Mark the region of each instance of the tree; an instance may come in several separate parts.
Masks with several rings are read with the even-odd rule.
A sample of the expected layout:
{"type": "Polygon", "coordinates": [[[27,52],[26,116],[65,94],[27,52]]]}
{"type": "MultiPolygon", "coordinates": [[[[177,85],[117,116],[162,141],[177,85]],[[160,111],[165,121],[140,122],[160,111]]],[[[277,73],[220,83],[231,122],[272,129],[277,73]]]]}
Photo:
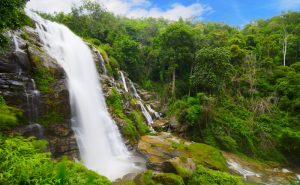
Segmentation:
{"type": "Polygon", "coordinates": [[[225,81],[229,80],[230,75],[232,71],[232,66],[230,62],[231,55],[229,50],[225,48],[205,48],[198,51],[196,55],[196,65],[194,69],[193,74],[191,77],[191,82],[193,87],[199,90],[200,89],[204,90],[210,93],[215,92],[219,92],[223,86],[225,81]]]}
{"type": "Polygon", "coordinates": [[[0,23],[0,47],[3,47],[7,41],[3,33],[5,30],[6,29],[16,29],[24,25],[27,21],[28,17],[26,16],[25,15],[23,10],[27,1],[28,0],[1,0],[0,3],[0,18],[1,16],[0,23]]]}
{"type": "Polygon", "coordinates": [[[165,31],[160,35],[161,52],[162,58],[163,56],[164,61],[167,61],[167,70],[172,73],[172,94],[175,95],[176,72],[177,68],[181,70],[178,72],[184,73],[189,70],[192,62],[194,45],[193,40],[193,35],[190,28],[182,22],[176,22],[167,27],[165,31]]]}
{"type": "Polygon", "coordinates": [[[139,59],[140,48],[139,47],[139,43],[131,39],[126,35],[122,35],[117,38],[113,44],[113,48],[112,55],[116,58],[120,65],[121,69],[126,71],[129,73],[129,77],[133,80],[135,81],[139,81],[140,79],[141,72],[140,68],[142,65],[141,61],[139,59]]]}

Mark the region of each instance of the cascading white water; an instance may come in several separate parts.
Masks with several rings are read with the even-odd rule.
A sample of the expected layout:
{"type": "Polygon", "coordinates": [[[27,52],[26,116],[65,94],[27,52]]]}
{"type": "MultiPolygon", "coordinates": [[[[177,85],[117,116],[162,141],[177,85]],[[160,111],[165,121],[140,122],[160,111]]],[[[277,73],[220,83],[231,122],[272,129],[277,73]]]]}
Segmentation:
{"type": "Polygon", "coordinates": [[[243,175],[244,178],[247,178],[249,176],[253,176],[260,177],[261,175],[252,171],[248,170],[244,168],[239,164],[231,160],[228,160],[227,162],[229,166],[229,168],[238,172],[239,174],[243,175]]]}
{"type": "Polygon", "coordinates": [[[112,180],[119,178],[129,173],[134,173],[143,170],[143,167],[136,165],[136,162],[144,163],[140,158],[133,156],[127,149],[120,135],[118,128],[111,118],[107,110],[99,79],[93,59],[91,51],[85,43],[65,26],[45,20],[30,11],[26,11],[28,15],[37,22],[37,30],[41,39],[44,44],[47,51],[64,69],[67,75],[73,117],[72,120],[73,128],[75,132],[80,151],[80,155],[83,161],[85,166],[106,176],[112,180]]]}
{"type": "Polygon", "coordinates": [[[156,118],[160,118],[160,114],[153,109],[152,109],[151,105],[146,105],[146,106],[150,113],[152,113],[155,117],[156,118]]]}
{"type": "Polygon", "coordinates": [[[33,80],[35,79],[30,79],[30,81],[28,81],[27,85],[24,85],[24,92],[26,99],[26,104],[27,114],[29,121],[30,124],[32,124],[39,116],[40,95],[40,92],[37,90],[35,81],[33,80]]]}
{"type": "Polygon", "coordinates": [[[17,52],[21,51],[19,47],[19,43],[18,42],[17,37],[14,33],[13,35],[13,39],[15,47],[15,51],[17,52]]]}
{"type": "Polygon", "coordinates": [[[141,109],[142,112],[147,121],[147,122],[149,125],[153,124],[153,120],[151,116],[147,110],[144,105],[141,101],[142,100],[138,100],[138,104],[140,105],[141,109]]]}
{"type": "MultiPolygon", "coordinates": [[[[153,124],[153,120],[152,117],[147,110],[144,105],[141,98],[138,93],[132,81],[130,80],[129,80],[131,87],[132,88],[134,92],[134,96],[138,99],[138,103],[140,106],[142,113],[147,121],[148,125],[149,125],[153,124]]],[[[123,77],[122,78],[125,76],[123,75],[122,75],[123,77]]],[[[121,74],[123,74],[122,71],[121,74]]],[[[123,82],[125,79],[124,77],[124,79],[123,82]]]]}
{"type": "Polygon", "coordinates": [[[134,95],[137,99],[141,100],[141,98],[138,93],[132,81],[130,79],[130,83],[132,90],[133,88],[134,94],[134,95]]]}
{"type": "Polygon", "coordinates": [[[30,101],[31,105],[32,117],[33,120],[38,118],[39,114],[38,106],[39,106],[40,97],[40,93],[37,89],[36,84],[34,80],[35,79],[31,79],[32,86],[31,95],[31,103],[30,101]]]}
{"type": "Polygon", "coordinates": [[[128,89],[125,77],[122,71],[120,71],[121,78],[123,83],[124,90],[127,92],[129,92],[128,89]]]}
{"type": "Polygon", "coordinates": [[[107,75],[107,68],[106,70],[105,62],[100,52],[96,50],[97,51],[95,51],[99,61],[100,61],[100,64],[103,70],[103,73],[106,77],[107,75]]]}

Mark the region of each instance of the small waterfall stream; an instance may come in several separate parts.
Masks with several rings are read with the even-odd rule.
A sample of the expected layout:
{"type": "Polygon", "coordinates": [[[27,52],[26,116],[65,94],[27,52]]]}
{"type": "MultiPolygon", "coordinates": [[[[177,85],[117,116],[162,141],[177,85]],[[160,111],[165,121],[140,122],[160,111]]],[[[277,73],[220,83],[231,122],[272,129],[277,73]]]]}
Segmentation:
{"type": "Polygon", "coordinates": [[[128,92],[129,92],[128,89],[125,77],[122,71],[120,71],[120,73],[123,85],[125,91],[128,92]]]}
{"type": "Polygon", "coordinates": [[[14,33],[13,35],[13,39],[15,47],[15,51],[17,52],[21,51],[19,47],[18,40],[17,42],[17,37],[14,33]]]}
{"type": "Polygon", "coordinates": [[[148,125],[149,125],[153,124],[153,120],[151,116],[147,110],[142,102],[143,101],[138,100],[138,104],[140,105],[141,109],[142,112],[147,121],[148,125]]]}
{"type": "Polygon", "coordinates": [[[48,21],[27,10],[27,15],[37,22],[37,30],[46,50],[64,69],[67,75],[68,86],[72,111],[72,124],[80,150],[80,154],[85,166],[92,170],[96,171],[112,180],[120,178],[129,173],[136,173],[145,169],[136,163],[145,163],[142,159],[135,156],[127,149],[122,139],[117,126],[108,113],[99,78],[91,51],[83,41],[66,27],[62,25],[48,21]]]}
{"type": "Polygon", "coordinates": [[[105,62],[102,55],[101,54],[98,50],[94,51],[96,52],[97,57],[100,62],[100,64],[103,70],[103,75],[107,76],[107,70],[105,64],[105,62]]]}
{"type": "Polygon", "coordinates": [[[26,97],[27,111],[27,116],[29,119],[29,125],[26,127],[27,131],[34,133],[35,133],[38,138],[43,138],[44,136],[44,128],[40,124],[36,123],[36,121],[39,117],[40,96],[40,92],[37,89],[34,79],[30,79],[29,83],[28,83],[27,87],[24,87],[24,92],[26,97]]]}
{"type": "MultiPolygon", "coordinates": [[[[135,97],[136,98],[139,100],[137,101],[140,106],[142,113],[144,116],[149,126],[150,125],[154,123],[152,122],[154,122],[152,117],[145,107],[143,103],[143,101],[137,91],[132,81],[130,79],[129,81],[135,97]]],[[[122,78],[123,80],[124,75],[121,76],[123,76],[122,78]]],[[[123,74],[122,72],[121,74],[123,74]]]]}
{"type": "Polygon", "coordinates": [[[146,105],[146,106],[150,113],[152,113],[154,115],[156,119],[160,118],[160,114],[153,109],[152,109],[151,105],[146,105]]]}

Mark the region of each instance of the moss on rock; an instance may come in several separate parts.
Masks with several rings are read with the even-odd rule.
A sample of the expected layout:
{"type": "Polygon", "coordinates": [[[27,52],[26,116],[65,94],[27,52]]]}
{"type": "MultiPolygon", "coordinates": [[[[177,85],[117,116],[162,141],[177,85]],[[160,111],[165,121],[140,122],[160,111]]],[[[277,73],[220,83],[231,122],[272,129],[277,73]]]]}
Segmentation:
{"type": "Polygon", "coordinates": [[[162,170],[164,163],[169,160],[175,157],[187,158],[191,158],[195,163],[201,164],[209,168],[223,171],[227,171],[228,167],[225,159],[221,152],[217,149],[213,147],[204,144],[198,143],[190,143],[176,137],[168,133],[161,133],[156,136],[143,136],[140,141],[138,145],[138,150],[146,156],[148,160],[148,165],[153,168],[157,170],[162,170]]]}
{"type": "Polygon", "coordinates": [[[0,97],[0,129],[4,129],[12,127],[17,126],[19,125],[21,120],[23,120],[23,113],[22,111],[18,109],[7,105],[5,101],[1,95],[0,97]]]}
{"type": "Polygon", "coordinates": [[[243,185],[243,182],[241,178],[239,177],[234,176],[224,172],[216,171],[206,168],[200,165],[199,164],[196,171],[191,178],[188,183],[188,185],[205,185],[207,184],[212,185],[216,185],[220,184],[225,185],[243,185]]]}
{"type": "Polygon", "coordinates": [[[164,185],[184,185],[184,181],[183,181],[182,177],[179,176],[172,173],[158,173],[153,176],[153,180],[158,183],[160,183],[164,185]]]}
{"type": "Polygon", "coordinates": [[[150,170],[149,170],[145,172],[141,174],[140,174],[136,177],[134,181],[136,185],[184,185],[184,183],[183,179],[179,176],[172,173],[155,173],[150,170]]]}

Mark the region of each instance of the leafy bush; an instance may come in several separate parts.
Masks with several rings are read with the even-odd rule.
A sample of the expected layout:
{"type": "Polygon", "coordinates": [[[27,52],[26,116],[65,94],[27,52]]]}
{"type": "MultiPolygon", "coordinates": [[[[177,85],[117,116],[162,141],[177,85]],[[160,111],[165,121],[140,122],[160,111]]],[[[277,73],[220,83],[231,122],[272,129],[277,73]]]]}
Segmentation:
{"type": "Polygon", "coordinates": [[[88,185],[86,184],[108,185],[112,184],[107,179],[87,169],[80,164],[76,164],[67,160],[63,160],[60,162],[53,161],[50,157],[50,153],[45,153],[47,142],[42,140],[35,140],[34,138],[10,137],[7,138],[0,135],[0,184],[12,185],[19,184],[48,184],[71,185],[88,185]]]}
{"type": "Polygon", "coordinates": [[[3,34],[6,28],[7,29],[16,29],[20,27],[25,25],[28,21],[28,17],[24,13],[23,9],[27,0],[1,0],[0,3],[1,20],[0,21],[0,48],[2,48],[7,42],[7,40],[3,34]]]}
{"type": "Polygon", "coordinates": [[[150,131],[149,128],[145,122],[143,117],[141,113],[137,111],[132,111],[130,115],[131,120],[134,122],[136,127],[138,131],[141,135],[145,135],[146,134],[150,131]]]}
{"type": "Polygon", "coordinates": [[[199,164],[196,171],[191,178],[188,183],[188,185],[207,185],[205,184],[214,185],[243,185],[242,179],[240,177],[236,177],[224,172],[214,171],[206,168],[200,165],[199,164]]]}
{"type": "Polygon", "coordinates": [[[22,111],[16,108],[6,105],[6,103],[2,96],[0,96],[0,129],[3,129],[19,125],[22,120],[23,116],[23,115],[22,111]]]}
{"type": "Polygon", "coordinates": [[[135,184],[138,185],[184,185],[183,179],[179,176],[171,173],[159,173],[155,174],[150,170],[149,170],[145,172],[137,176],[137,177],[135,180],[135,184]]]}
{"type": "Polygon", "coordinates": [[[300,132],[294,131],[290,129],[285,129],[280,139],[281,143],[282,150],[289,156],[294,164],[300,164],[300,155],[299,157],[300,149],[300,132]]]}
{"type": "Polygon", "coordinates": [[[123,105],[121,97],[116,88],[113,88],[110,93],[108,97],[106,98],[106,102],[110,108],[111,108],[114,113],[120,116],[121,116],[122,113],[123,115],[123,105]]]}

